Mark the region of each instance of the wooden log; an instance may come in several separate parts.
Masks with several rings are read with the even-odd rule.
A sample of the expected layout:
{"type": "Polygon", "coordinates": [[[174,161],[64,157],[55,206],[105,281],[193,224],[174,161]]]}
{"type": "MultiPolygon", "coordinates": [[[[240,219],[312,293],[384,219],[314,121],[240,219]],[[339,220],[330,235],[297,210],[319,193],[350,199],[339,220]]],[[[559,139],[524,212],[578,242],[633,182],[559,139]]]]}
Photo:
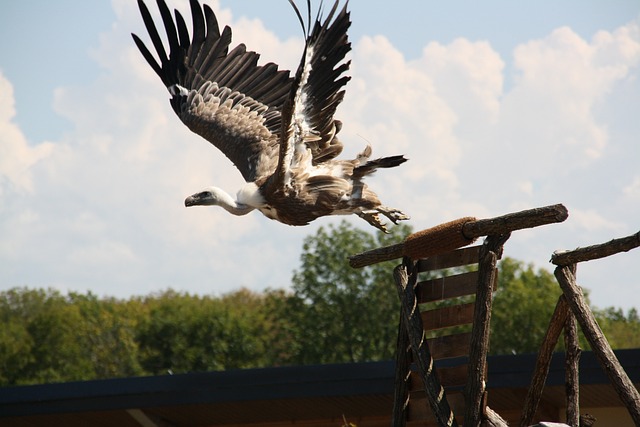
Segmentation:
{"type": "Polygon", "coordinates": [[[395,379],[394,400],[392,412],[392,427],[405,427],[406,423],[409,400],[410,362],[410,357],[409,352],[411,351],[405,323],[404,317],[401,313],[399,322],[397,343],[396,350],[396,364],[395,379]]]}
{"type": "Polygon", "coordinates": [[[566,414],[566,423],[573,427],[580,427],[579,394],[579,365],[580,351],[575,317],[572,312],[569,312],[566,319],[564,329],[565,355],[565,379],[566,401],[567,405],[566,414]]]}
{"type": "Polygon", "coordinates": [[[640,246],[640,232],[626,237],[615,239],[605,243],[575,249],[571,251],[555,252],[550,259],[552,263],[559,266],[571,265],[579,262],[603,258],[621,252],[626,252],[640,246]]]}
{"type": "Polygon", "coordinates": [[[457,422],[447,400],[445,392],[434,370],[433,361],[428,345],[424,338],[424,331],[414,291],[417,279],[414,262],[405,257],[402,264],[394,269],[394,277],[401,302],[401,310],[404,320],[415,364],[424,384],[427,399],[436,419],[441,426],[458,426],[457,422]]]}
{"type": "Polygon", "coordinates": [[[536,360],[536,364],[534,370],[532,380],[526,396],[523,411],[519,425],[523,427],[530,425],[537,410],[548,373],[553,352],[565,324],[568,313],[568,306],[564,295],[561,295],[559,298],[536,360]]]}
{"type": "MultiPolygon", "coordinates": [[[[493,218],[467,221],[460,227],[459,221],[453,221],[452,226],[461,233],[460,242],[466,241],[470,242],[477,238],[482,236],[507,234],[516,230],[535,227],[548,224],[562,222],[568,217],[568,211],[562,204],[526,210],[493,218]]],[[[354,268],[359,268],[369,265],[406,256],[406,248],[405,242],[375,249],[358,254],[349,257],[349,263],[354,268]]],[[[423,230],[408,237],[407,239],[418,240],[417,235],[421,233],[420,238],[428,240],[430,235],[423,230]]],[[[439,253],[428,243],[424,245],[429,247],[429,254],[439,253]]],[[[411,246],[412,250],[420,246],[414,241],[411,246]]],[[[447,245],[443,252],[453,249],[447,245]]],[[[411,254],[417,260],[418,252],[411,254]]],[[[434,229],[442,226],[435,226],[434,229]]]]}
{"type": "Polygon", "coordinates": [[[484,412],[483,401],[486,384],[486,359],[489,348],[489,340],[493,285],[495,280],[497,261],[501,256],[504,243],[508,240],[510,234],[496,236],[488,236],[480,251],[479,262],[479,275],[474,308],[474,313],[469,356],[469,377],[465,389],[466,408],[465,412],[464,425],[474,427],[479,426],[484,412]]]}
{"type": "Polygon", "coordinates": [[[567,301],[592,349],[601,366],[608,376],[619,397],[626,407],[636,425],[640,425],[640,394],[625,372],[615,355],[589,307],[580,289],[577,285],[575,277],[568,266],[555,268],[555,275],[563,291],[567,301]]]}
{"type": "Polygon", "coordinates": [[[463,234],[469,239],[476,238],[481,236],[500,235],[510,233],[517,230],[536,227],[548,224],[562,222],[568,218],[568,210],[561,204],[549,206],[531,209],[505,215],[489,219],[484,219],[465,223],[463,230],[463,234]]]}

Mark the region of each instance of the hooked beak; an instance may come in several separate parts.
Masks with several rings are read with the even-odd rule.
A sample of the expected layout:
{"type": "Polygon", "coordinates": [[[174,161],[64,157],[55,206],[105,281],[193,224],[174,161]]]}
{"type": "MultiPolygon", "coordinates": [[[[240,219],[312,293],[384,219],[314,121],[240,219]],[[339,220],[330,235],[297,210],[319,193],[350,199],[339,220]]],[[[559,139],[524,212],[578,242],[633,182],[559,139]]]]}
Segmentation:
{"type": "Polygon", "coordinates": [[[206,191],[194,194],[186,198],[184,202],[186,208],[187,207],[199,205],[207,205],[212,204],[213,200],[210,192],[206,191]]]}

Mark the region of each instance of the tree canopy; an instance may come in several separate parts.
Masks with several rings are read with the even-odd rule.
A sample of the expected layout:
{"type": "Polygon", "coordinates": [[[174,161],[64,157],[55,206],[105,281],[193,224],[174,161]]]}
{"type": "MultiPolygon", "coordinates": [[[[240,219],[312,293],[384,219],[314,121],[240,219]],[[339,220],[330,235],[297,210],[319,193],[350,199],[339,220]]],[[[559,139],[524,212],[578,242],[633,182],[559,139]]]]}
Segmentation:
{"type": "MultiPolygon", "coordinates": [[[[348,267],[347,256],[368,249],[401,241],[412,230],[406,225],[392,228],[392,234],[369,233],[343,222],[321,228],[304,240],[299,268],[293,271],[291,287],[256,292],[244,289],[221,295],[195,295],[168,290],[160,293],[123,300],[73,292],[64,295],[53,289],[14,288],[0,293],[0,385],[28,384],[89,379],[301,364],[335,363],[388,360],[394,357],[399,314],[399,303],[392,277],[393,261],[358,270],[348,267]]],[[[491,353],[496,354],[534,352],[538,349],[561,291],[551,272],[505,257],[499,264],[499,282],[493,305],[491,340],[491,353]]],[[[626,312],[610,306],[604,309],[594,308],[597,319],[614,348],[640,347],[640,319],[636,308],[626,312]]]]}

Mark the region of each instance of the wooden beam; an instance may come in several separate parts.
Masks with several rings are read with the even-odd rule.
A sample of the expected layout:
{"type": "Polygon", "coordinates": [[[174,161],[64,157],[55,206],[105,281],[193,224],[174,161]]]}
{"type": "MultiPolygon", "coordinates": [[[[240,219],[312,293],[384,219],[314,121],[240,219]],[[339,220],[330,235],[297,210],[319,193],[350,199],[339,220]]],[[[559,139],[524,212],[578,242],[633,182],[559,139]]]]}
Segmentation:
{"type": "Polygon", "coordinates": [[[485,394],[487,365],[486,359],[489,348],[489,340],[493,285],[495,280],[497,261],[502,255],[503,246],[510,236],[509,234],[494,236],[488,236],[480,251],[479,260],[479,275],[474,310],[474,314],[469,355],[469,377],[465,389],[466,405],[464,425],[474,427],[479,426],[484,412],[483,398],[485,394]]]}
{"type": "Polygon", "coordinates": [[[603,258],[621,252],[626,252],[640,246],[640,231],[638,233],[622,238],[612,240],[608,242],[577,249],[570,251],[557,252],[552,255],[551,262],[556,265],[563,266],[575,264],[579,262],[603,258]]]}
{"type": "MultiPolygon", "coordinates": [[[[507,234],[517,230],[535,227],[548,224],[562,222],[568,217],[568,211],[563,205],[558,204],[539,208],[536,208],[508,214],[502,216],[486,219],[466,221],[461,227],[456,222],[455,227],[456,232],[460,233],[463,241],[471,242],[476,238],[483,236],[507,234]]],[[[412,234],[402,243],[375,249],[348,257],[351,267],[358,268],[377,263],[402,257],[407,255],[405,243],[407,239],[415,240],[424,239],[424,247],[430,247],[429,256],[438,253],[431,245],[429,229],[412,234]]],[[[443,224],[431,228],[441,233],[443,224]]],[[[454,248],[447,247],[443,252],[454,248]]],[[[414,259],[423,258],[412,255],[414,259]]],[[[415,247],[420,245],[411,245],[415,247]]]]}
{"type": "Polygon", "coordinates": [[[525,210],[493,218],[467,222],[463,228],[463,235],[469,239],[482,236],[499,235],[507,234],[517,230],[536,227],[549,224],[562,222],[568,218],[568,210],[561,204],[525,210]]]}

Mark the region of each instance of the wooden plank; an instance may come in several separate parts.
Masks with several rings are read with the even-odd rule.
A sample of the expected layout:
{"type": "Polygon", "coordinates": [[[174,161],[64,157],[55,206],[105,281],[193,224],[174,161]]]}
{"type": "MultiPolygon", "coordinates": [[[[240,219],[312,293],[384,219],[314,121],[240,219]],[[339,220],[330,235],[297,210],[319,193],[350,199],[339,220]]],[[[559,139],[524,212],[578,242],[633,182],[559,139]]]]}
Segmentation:
{"type": "Polygon", "coordinates": [[[444,307],[432,310],[422,312],[421,315],[424,329],[427,331],[431,331],[449,327],[472,323],[474,311],[474,303],[468,303],[454,306],[444,307]]]}
{"type": "Polygon", "coordinates": [[[445,277],[424,281],[418,283],[416,289],[416,295],[419,304],[462,296],[475,294],[477,285],[478,271],[474,271],[445,277]]]}
{"type": "Polygon", "coordinates": [[[426,259],[422,259],[418,261],[418,271],[421,272],[437,270],[475,264],[478,262],[479,248],[482,246],[474,246],[460,249],[430,257],[426,259]]]}
{"type": "MultiPolygon", "coordinates": [[[[463,361],[460,365],[443,367],[437,367],[436,371],[441,383],[445,388],[465,385],[468,377],[468,364],[463,361]]],[[[417,373],[412,371],[410,375],[410,390],[414,391],[425,390],[421,382],[420,377],[417,373]]]]}
{"type": "Polygon", "coordinates": [[[435,360],[447,358],[466,356],[469,352],[469,347],[471,339],[471,335],[470,331],[465,333],[456,334],[428,339],[427,342],[428,346],[431,351],[432,357],[435,360]]]}

